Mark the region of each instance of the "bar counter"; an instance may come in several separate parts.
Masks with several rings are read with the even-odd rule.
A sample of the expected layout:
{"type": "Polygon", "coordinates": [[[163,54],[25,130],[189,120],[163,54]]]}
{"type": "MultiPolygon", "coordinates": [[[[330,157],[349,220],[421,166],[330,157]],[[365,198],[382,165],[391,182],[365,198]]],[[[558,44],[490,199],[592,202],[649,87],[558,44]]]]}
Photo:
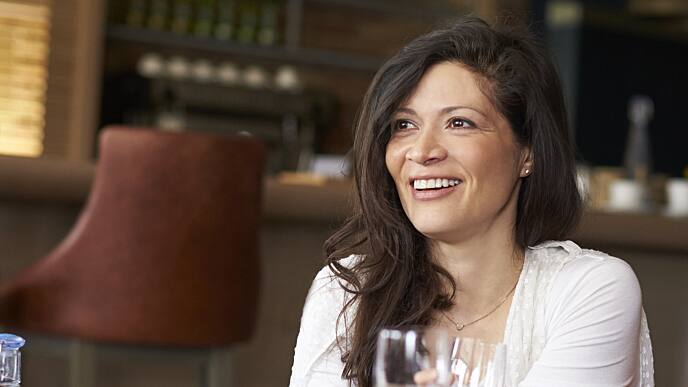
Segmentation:
{"type": "MultiPolygon", "coordinates": [[[[94,163],[61,160],[0,157],[0,198],[7,200],[49,202],[82,203],[87,197],[95,171],[94,163]]],[[[670,217],[655,213],[616,213],[589,209],[585,214],[574,238],[584,244],[614,246],[680,253],[688,253],[688,217],[670,217]]],[[[268,176],[265,180],[263,195],[263,210],[266,221],[283,220],[327,223],[331,225],[342,221],[350,213],[352,205],[352,182],[346,179],[288,178],[277,176],[268,176]]]]}
{"type": "MultiPolygon", "coordinates": [[[[47,203],[81,204],[87,199],[96,170],[95,163],[43,158],[27,158],[0,156],[0,200],[47,203]]],[[[293,177],[287,180],[274,176],[267,176],[264,181],[263,198],[263,211],[266,218],[272,220],[300,220],[322,222],[342,221],[350,212],[351,206],[349,196],[351,189],[350,181],[341,179],[333,180],[299,178],[298,180],[293,177]]]]}

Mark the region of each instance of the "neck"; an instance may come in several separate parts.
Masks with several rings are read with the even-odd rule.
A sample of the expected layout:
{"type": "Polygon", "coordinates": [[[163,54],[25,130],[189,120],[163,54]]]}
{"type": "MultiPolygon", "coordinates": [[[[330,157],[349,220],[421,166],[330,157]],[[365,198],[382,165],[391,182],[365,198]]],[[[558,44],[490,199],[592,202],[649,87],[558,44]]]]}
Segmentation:
{"type": "Polygon", "coordinates": [[[432,244],[433,257],[439,265],[449,272],[456,285],[455,301],[459,303],[460,314],[467,318],[484,312],[492,307],[498,302],[511,290],[518,279],[523,263],[524,251],[516,246],[512,237],[505,238],[503,233],[493,233],[489,232],[460,243],[446,243],[435,240],[432,244]]]}

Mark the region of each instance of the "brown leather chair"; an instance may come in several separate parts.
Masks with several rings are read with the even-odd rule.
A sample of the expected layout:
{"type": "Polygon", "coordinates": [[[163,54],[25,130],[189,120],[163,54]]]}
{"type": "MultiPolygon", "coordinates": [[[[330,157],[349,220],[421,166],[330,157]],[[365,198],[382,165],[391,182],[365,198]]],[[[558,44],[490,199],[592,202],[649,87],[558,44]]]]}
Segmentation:
{"type": "Polygon", "coordinates": [[[62,243],[16,278],[0,287],[0,323],[9,329],[94,342],[190,348],[226,347],[250,338],[256,321],[259,284],[259,265],[258,242],[264,148],[258,140],[248,137],[185,133],[172,133],[140,128],[109,127],[100,136],[100,155],[90,196],[76,224],[62,243]]]}

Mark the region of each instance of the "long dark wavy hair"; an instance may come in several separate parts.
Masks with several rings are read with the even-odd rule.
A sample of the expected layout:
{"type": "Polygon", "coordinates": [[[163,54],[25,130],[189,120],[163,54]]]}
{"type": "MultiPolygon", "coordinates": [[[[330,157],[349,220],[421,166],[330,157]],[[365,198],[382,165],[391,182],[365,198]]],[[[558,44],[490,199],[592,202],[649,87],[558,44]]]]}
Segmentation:
{"type": "Polygon", "coordinates": [[[578,223],[582,205],[576,182],[574,148],[570,136],[562,90],[557,72],[543,44],[523,26],[510,22],[493,27],[476,17],[464,17],[446,26],[415,39],[384,64],[374,78],[363,100],[356,125],[352,154],[356,193],[355,213],[325,244],[328,266],[351,297],[340,315],[339,324],[345,324],[346,337],[339,341],[345,365],[342,376],[361,387],[372,386],[372,371],[377,335],[381,328],[429,324],[438,311],[451,307],[456,286],[450,274],[431,260],[427,239],[416,230],[404,213],[393,180],[385,167],[385,150],[390,137],[392,115],[413,90],[429,67],[440,62],[452,62],[464,65],[478,76],[480,87],[500,113],[507,119],[520,145],[530,147],[533,159],[533,173],[523,180],[519,191],[514,236],[517,247],[524,248],[549,240],[565,239],[578,223]],[[339,260],[353,253],[363,254],[352,264],[343,265],[339,260]],[[352,321],[345,321],[346,311],[354,311],[352,321]],[[447,295],[447,282],[453,290],[447,295]]]}

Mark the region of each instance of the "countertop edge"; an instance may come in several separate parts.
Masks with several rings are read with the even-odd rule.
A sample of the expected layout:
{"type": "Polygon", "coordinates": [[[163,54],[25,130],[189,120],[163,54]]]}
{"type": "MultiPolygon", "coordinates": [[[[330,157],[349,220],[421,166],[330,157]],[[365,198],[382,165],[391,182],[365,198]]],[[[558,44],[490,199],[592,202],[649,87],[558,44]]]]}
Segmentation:
{"type": "MultiPolygon", "coordinates": [[[[79,205],[87,199],[95,172],[95,164],[90,162],[62,160],[43,158],[34,159],[0,156],[0,199],[37,203],[59,203],[79,205]]],[[[629,213],[615,213],[588,209],[572,238],[583,245],[602,246],[619,246],[684,253],[688,253],[688,217],[670,217],[659,214],[629,213]]],[[[346,179],[317,180],[303,183],[285,182],[274,176],[269,176],[264,179],[263,199],[263,221],[298,221],[320,223],[336,226],[342,223],[351,213],[353,205],[352,197],[353,183],[346,179]]]]}

